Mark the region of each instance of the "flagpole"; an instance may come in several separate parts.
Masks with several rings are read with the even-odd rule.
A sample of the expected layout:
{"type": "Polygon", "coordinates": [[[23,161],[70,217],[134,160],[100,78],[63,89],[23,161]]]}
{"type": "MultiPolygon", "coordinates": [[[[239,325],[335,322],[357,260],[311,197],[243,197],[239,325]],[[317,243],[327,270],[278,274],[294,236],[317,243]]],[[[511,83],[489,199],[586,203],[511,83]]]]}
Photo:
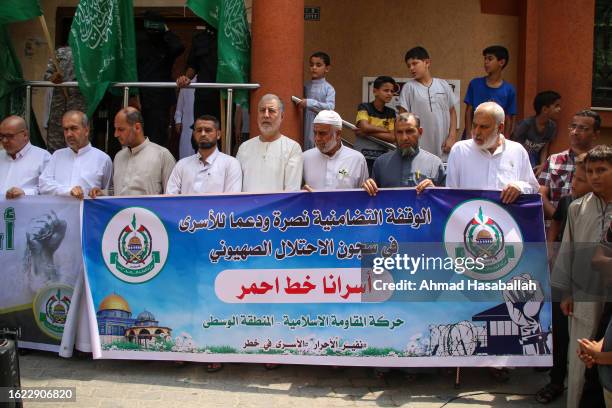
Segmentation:
{"type": "MultiPolygon", "coordinates": [[[[224,103],[224,99],[221,95],[219,99],[220,103],[220,115],[221,135],[225,135],[226,123],[226,111],[224,103]]],[[[221,150],[226,154],[231,155],[231,152],[228,152],[227,149],[226,138],[222,136],[221,143],[221,150]]]]}
{"type": "MultiPolygon", "coordinates": [[[[39,20],[41,24],[46,40],[48,46],[52,61],[56,70],[59,74],[63,76],[61,71],[59,65],[51,39],[44,15],[45,14],[39,15],[39,20]]],[[[62,88],[63,93],[65,98],[68,99],[67,88],[62,88]]]]}
{"type": "Polygon", "coordinates": [[[228,87],[227,92],[227,104],[226,117],[227,115],[225,134],[227,154],[232,156],[232,136],[233,126],[232,128],[233,120],[233,89],[228,87]]]}

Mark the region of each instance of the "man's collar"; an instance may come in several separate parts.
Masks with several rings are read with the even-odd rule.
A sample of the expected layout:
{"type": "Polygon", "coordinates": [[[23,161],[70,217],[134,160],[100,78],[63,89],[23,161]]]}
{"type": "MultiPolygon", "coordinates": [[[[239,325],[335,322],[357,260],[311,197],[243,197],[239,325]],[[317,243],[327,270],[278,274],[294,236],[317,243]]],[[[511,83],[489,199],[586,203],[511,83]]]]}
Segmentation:
{"type": "Polygon", "coordinates": [[[503,134],[500,134],[499,136],[500,142],[499,144],[492,155],[493,156],[503,153],[504,150],[505,152],[506,146],[506,140],[503,134]]]}
{"type": "Polygon", "coordinates": [[[602,208],[604,213],[605,213],[609,204],[609,203],[606,202],[605,198],[600,195],[599,195],[594,192],[590,192],[589,195],[590,193],[592,197],[597,203],[598,201],[598,205],[602,208]]]}
{"type": "Polygon", "coordinates": [[[78,156],[81,155],[85,154],[90,151],[93,147],[92,148],[91,143],[88,143],[87,145],[79,149],[78,152],[73,152],[75,151],[70,148],[69,148],[72,153],[78,156]]]}
{"type": "MultiPolygon", "coordinates": [[[[16,153],[14,161],[15,160],[23,158],[32,148],[33,147],[31,143],[28,141],[21,150],[16,153]]],[[[6,154],[11,158],[12,159],[11,155],[6,154]]]]}
{"type": "Polygon", "coordinates": [[[206,164],[212,165],[219,155],[219,151],[215,145],[214,151],[205,159],[204,160],[200,152],[198,150],[197,156],[198,154],[198,159],[201,163],[206,164]]]}
{"type": "Polygon", "coordinates": [[[150,142],[148,138],[144,138],[146,139],[139,145],[133,148],[129,148],[131,154],[136,154],[145,148],[150,142]]]}
{"type": "Polygon", "coordinates": [[[258,138],[259,142],[264,143],[270,143],[274,142],[278,140],[283,137],[282,133],[279,133],[279,136],[272,140],[264,140],[262,135],[259,135],[258,138]]]}

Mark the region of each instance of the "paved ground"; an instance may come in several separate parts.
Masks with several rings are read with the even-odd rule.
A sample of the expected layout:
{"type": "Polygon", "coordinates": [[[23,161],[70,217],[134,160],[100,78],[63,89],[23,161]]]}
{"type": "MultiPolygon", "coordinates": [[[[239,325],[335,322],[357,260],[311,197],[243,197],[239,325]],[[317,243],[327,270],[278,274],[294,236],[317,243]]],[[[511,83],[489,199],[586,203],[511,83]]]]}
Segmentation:
{"type": "MultiPolygon", "coordinates": [[[[76,386],[77,403],[25,403],[25,407],[35,406],[54,407],[149,407],[156,406],[168,408],[215,407],[338,407],[343,406],[418,407],[543,407],[534,401],[532,394],[547,381],[547,374],[524,368],[514,370],[510,380],[502,385],[492,380],[485,369],[466,369],[462,371],[462,387],[457,390],[453,387],[454,374],[437,371],[410,382],[398,373],[385,380],[377,379],[370,370],[363,368],[348,368],[342,371],[326,367],[285,365],[274,371],[267,371],[260,365],[236,364],[228,365],[220,373],[208,374],[202,364],[188,363],[182,365],[166,362],[92,360],[87,358],[62,359],[50,353],[35,352],[20,357],[22,385],[26,387],[76,386]],[[464,396],[444,405],[459,394],[464,396]]],[[[561,408],[565,403],[559,400],[548,407],[561,408]]]]}

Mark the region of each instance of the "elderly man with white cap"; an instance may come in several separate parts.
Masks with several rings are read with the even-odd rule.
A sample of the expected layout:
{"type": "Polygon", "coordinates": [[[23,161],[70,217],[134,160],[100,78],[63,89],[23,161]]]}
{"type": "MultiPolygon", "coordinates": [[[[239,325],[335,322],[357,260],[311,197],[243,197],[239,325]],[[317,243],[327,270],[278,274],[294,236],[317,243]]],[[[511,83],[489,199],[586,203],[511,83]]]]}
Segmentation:
{"type": "Polygon", "coordinates": [[[308,190],[329,190],[359,188],[368,177],[367,165],[364,156],[359,152],[342,145],[341,138],[342,120],[339,114],[331,110],[322,110],[316,116],[313,122],[315,148],[310,149],[304,152],[304,188],[308,190]]]}

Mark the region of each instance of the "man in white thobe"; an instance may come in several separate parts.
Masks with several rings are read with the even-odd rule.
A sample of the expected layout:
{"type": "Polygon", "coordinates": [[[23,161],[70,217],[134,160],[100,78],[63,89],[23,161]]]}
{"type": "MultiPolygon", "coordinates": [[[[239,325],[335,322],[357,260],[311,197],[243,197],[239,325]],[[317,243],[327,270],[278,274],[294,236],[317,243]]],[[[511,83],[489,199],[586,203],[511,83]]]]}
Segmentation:
{"type": "Polygon", "coordinates": [[[55,151],[39,180],[39,188],[41,194],[70,196],[81,199],[93,188],[109,189],[112,176],[112,161],[106,153],[92,146],[89,141],[89,127],[87,115],[80,111],[68,111],[63,115],[62,124],[65,140],[67,147],[55,151]]]}
{"type": "Polygon", "coordinates": [[[242,191],[242,172],[238,160],[217,150],[217,141],[221,139],[220,124],[216,118],[210,115],[204,115],[195,120],[193,127],[193,137],[198,146],[198,152],[179,161],[174,168],[169,178],[165,194],[192,194],[229,192],[234,193],[242,191]]]}
{"type": "Polygon", "coordinates": [[[458,142],[452,147],[448,160],[446,186],[452,188],[486,190],[501,190],[501,200],[505,205],[514,202],[522,194],[536,194],[539,190],[539,186],[530,164],[528,154],[521,144],[506,139],[503,134],[505,114],[501,106],[494,102],[485,102],[478,106],[475,112],[472,127],[472,138],[458,142]]]}
{"type": "MultiPolygon", "coordinates": [[[[114,161],[113,179],[114,195],[119,196],[153,195],[165,193],[167,183],[175,163],[174,157],[167,149],[151,141],[144,135],[143,118],[141,114],[136,108],[128,107],[121,110],[116,114],[114,122],[115,130],[115,136],[124,148],[116,154],[114,161]]],[[[94,198],[109,193],[99,188],[93,188],[90,192],[90,197],[94,198]]]]}
{"type": "Polygon", "coordinates": [[[360,188],[368,177],[367,165],[364,157],[360,152],[343,146],[341,139],[342,120],[339,114],[331,110],[322,110],[315,117],[313,123],[313,131],[315,147],[304,152],[304,187],[308,190],[328,190],[360,188]]]}
{"type": "MultiPolygon", "coordinates": [[[[191,127],[194,122],[194,102],[195,88],[182,88],[179,92],[174,118],[175,120],[176,133],[180,135],[179,144],[179,160],[190,156],[194,154],[194,148],[192,144],[192,134],[191,127]]],[[[197,74],[191,82],[192,83],[197,82],[197,74]]]]}
{"type": "MultiPolygon", "coordinates": [[[[503,108],[495,102],[484,102],[476,108],[472,124],[472,138],[455,143],[451,149],[448,159],[446,186],[452,188],[484,190],[501,190],[500,200],[505,204],[513,203],[523,194],[534,194],[539,192],[539,185],[532,169],[527,152],[521,144],[507,139],[503,135],[505,115],[503,108]]],[[[491,375],[501,381],[507,379],[509,375],[506,367],[490,369],[491,375]]]]}
{"type": "Polygon", "coordinates": [[[0,151],[0,194],[7,199],[11,199],[26,195],[35,195],[39,194],[38,185],[40,176],[47,164],[51,155],[45,150],[32,145],[29,141],[29,133],[23,118],[16,116],[9,116],[0,123],[0,140],[4,150],[0,151]]]}
{"type": "Polygon", "coordinates": [[[246,192],[269,192],[296,191],[301,188],[303,167],[303,158],[300,145],[293,140],[281,134],[280,128],[283,117],[284,107],[279,97],[273,94],[266,94],[261,99],[258,105],[257,120],[261,134],[241,144],[236,157],[241,165],[243,176],[243,183],[242,190],[246,192]]]}

